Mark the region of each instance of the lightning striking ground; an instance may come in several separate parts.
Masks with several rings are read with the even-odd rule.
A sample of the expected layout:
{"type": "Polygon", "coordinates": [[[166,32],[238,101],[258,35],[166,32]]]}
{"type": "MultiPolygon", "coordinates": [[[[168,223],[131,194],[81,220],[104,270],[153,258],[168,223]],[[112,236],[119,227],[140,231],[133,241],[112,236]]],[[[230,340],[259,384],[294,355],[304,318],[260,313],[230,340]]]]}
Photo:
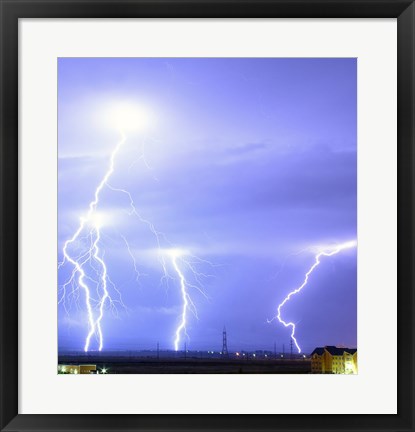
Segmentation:
{"type": "Polygon", "coordinates": [[[354,240],[336,246],[330,247],[326,247],[325,249],[321,250],[315,255],[315,259],[313,264],[310,268],[305,275],[304,281],[300,286],[289,293],[278,306],[276,316],[270,320],[266,320],[270,323],[276,319],[282,324],[286,327],[291,327],[291,337],[299,353],[301,353],[301,349],[295,336],[296,325],[292,322],[288,322],[284,321],[281,317],[281,310],[286,303],[291,299],[291,297],[299,293],[307,284],[310,276],[316,268],[321,263],[320,258],[324,256],[329,257],[337,254],[343,250],[353,248],[357,246],[357,242],[354,240]]]}
{"type": "Polygon", "coordinates": [[[198,312],[194,301],[193,301],[189,291],[193,288],[205,297],[205,298],[209,300],[209,298],[203,289],[202,278],[214,277],[210,274],[201,273],[196,270],[194,261],[199,262],[197,263],[203,262],[213,266],[213,264],[208,261],[203,260],[179,249],[170,249],[167,254],[171,257],[172,266],[178,277],[180,286],[180,296],[182,301],[180,319],[175,332],[174,346],[174,350],[178,352],[182,336],[189,338],[186,329],[189,310],[198,320],[198,312]],[[192,276],[195,282],[193,283],[186,278],[183,268],[186,268],[192,276]]]}
{"type": "MultiPolygon", "coordinates": [[[[121,138],[111,154],[108,168],[94,192],[94,199],[90,203],[86,216],[80,218],[80,224],[71,238],[64,243],[63,250],[63,260],[58,266],[59,270],[67,261],[74,267],[69,280],[63,285],[62,294],[58,303],[64,303],[65,311],[66,289],[70,283],[72,287],[72,294],[77,291],[79,287],[83,289],[85,296],[85,304],[87,312],[89,330],[85,340],[84,347],[85,352],[90,351],[91,339],[95,334],[97,338],[99,352],[103,349],[104,343],[103,333],[101,324],[104,317],[106,303],[115,304],[115,300],[110,296],[109,283],[119,297],[118,303],[125,307],[119,291],[108,275],[107,265],[104,258],[104,252],[100,247],[102,221],[97,212],[97,208],[100,202],[101,193],[104,187],[116,192],[120,192],[128,196],[130,209],[127,213],[138,217],[140,221],[145,223],[156,237],[157,243],[160,250],[160,235],[151,223],[140,216],[135,206],[134,201],[130,193],[123,189],[115,188],[109,184],[109,180],[114,172],[116,156],[126,141],[126,135],[121,131],[121,138]],[[76,256],[71,249],[79,246],[86,238],[90,242],[84,245],[86,252],[76,256]],[[87,274],[87,264],[93,269],[98,279],[98,281],[87,274]],[[97,294],[95,299],[92,293],[92,288],[91,284],[96,286],[97,294]],[[88,234],[81,238],[85,230],[88,234]]],[[[132,259],[137,281],[140,274],[129,244],[125,236],[120,235],[124,242],[128,252],[132,259]]],[[[161,259],[165,276],[167,273],[166,266],[162,257],[161,259]]]]}
{"type": "Polygon", "coordinates": [[[175,337],[174,345],[175,351],[178,351],[179,347],[181,333],[184,331],[187,337],[186,328],[187,313],[189,302],[189,297],[187,292],[186,281],[184,276],[182,272],[177,263],[178,255],[172,254],[172,260],[173,266],[179,277],[180,281],[181,296],[183,302],[180,322],[176,330],[175,337]]]}

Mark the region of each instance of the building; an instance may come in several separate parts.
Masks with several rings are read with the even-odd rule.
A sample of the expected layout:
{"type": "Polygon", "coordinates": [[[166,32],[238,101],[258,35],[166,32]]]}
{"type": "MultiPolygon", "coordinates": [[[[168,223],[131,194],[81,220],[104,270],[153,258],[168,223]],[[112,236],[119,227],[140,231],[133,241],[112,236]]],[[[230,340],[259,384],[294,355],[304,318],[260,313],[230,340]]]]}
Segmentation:
{"type": "Polygon", "coordinates": [[[357,374],[358,369],[357,356],[357,349],[330,346],[316,348],[311,354],[311,373],[328,374],[357,374]]]}
{"type": "Polygon", "coordinates": [[[96,373],[96,365],[59,365],[58,368],[58,373],[63,374],[92,374],[96,373]]]}

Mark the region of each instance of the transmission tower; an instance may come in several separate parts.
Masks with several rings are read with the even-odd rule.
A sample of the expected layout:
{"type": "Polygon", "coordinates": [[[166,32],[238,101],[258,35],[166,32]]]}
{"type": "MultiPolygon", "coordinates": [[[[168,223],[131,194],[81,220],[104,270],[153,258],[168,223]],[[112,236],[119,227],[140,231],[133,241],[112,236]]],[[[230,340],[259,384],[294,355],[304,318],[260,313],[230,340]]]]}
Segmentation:
{"type": "Polygon", "coordinates": [[[227,336],[226,329],[224,326],[223,333],[223,343],[222,352],[222,356],[227,357],[229,357],[228,349],[227,344],[227,336]]]}
{"type": "Polygon", "coordinates": [[[293,341],[291,338],[290,343],[290,358],[293,359],[293,341]]]}

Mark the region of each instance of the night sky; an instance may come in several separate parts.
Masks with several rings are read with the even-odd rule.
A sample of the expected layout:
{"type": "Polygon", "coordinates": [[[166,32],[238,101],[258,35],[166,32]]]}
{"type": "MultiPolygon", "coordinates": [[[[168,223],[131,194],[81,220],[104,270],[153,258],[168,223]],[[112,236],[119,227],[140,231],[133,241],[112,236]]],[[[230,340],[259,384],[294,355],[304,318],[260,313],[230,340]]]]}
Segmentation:
{"type": "MultiPolygon", "coordinates": [[[[63,243],[72,237],[94,196],[95,190],[108,169],[111,152],[120,140],[120,132],[111,120],[111,113],[118,105],[129,104],[140,107],[142,127],[126,132],[126,140],[114,161],[114,171],[108,182],[112,188],[128,190],[142,219],[128,213],[131,209],[127,194],[104,187],[97,207],[102,223],[99,246],[110,277],[112,302],[106,302],[102,324],[105,350],[132,350],[161,348],[172,349],[181,311],[180,281],[167,250],[180,249],[199,276],[192,275],[189,267],[182,263],[190,296],[197,309],[198,320],[189,310],[187,325],[187,348],[221,350],[222,330],[226,325],[229,350],[258,349],[289,349],[290,331],[276,321],[269,323],[286,294],[301,284],[317,253],[321,248],[356,239],[357,225],[356,59],[219,59],[63,58],[58,61],[58,257],[61,262],[63,243]],[[143,220],[151,223],[159,234],[160,252],[155,234],[143,220]],[[208,299],[194,287],[199,280],[208,299]],[[163,278],[163,258],[169,277],[163,278]],[[139,275],[137,279],[132,256],[135,260],[139,275]]],[[[332,257],[324,257],[304,290],[283,307],[282,317],[297,324],[296,336],[304,352],[325,345],[357,346],[357,270],[356,249],[348,249],[332,257]]],[[[65,301],[59,303],[59,349],[82,350],[88,330],[84,291],[74,284],[67,286],[65,301]]],[[[70,278],[73,267],[68,261],[58,272],[58,299],[62,299],[62,285],[70,278]]],[[[99,270],[92,265],[87,268],[93,295],[97,300],[103,289],[92,282],[99,270]]],[[[72,251],[80,256],[89,241],[86,236],[72,251]]],[[[91,341],[91,350],[98,349],[95,336],[91,341]]]]}

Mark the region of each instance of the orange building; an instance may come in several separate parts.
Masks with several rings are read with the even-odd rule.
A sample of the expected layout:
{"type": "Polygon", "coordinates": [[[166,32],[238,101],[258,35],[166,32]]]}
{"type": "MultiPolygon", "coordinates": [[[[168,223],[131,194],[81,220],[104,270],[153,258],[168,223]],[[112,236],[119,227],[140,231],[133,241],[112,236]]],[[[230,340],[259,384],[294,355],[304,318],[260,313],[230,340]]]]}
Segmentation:
{"type": "Polygon", "coordinates": [[[316,348],[311,354],[311,373],[328,374],[357,374],[358,367],[357,360],[357,349],[330,346],[316,348]]]}
{"type": "Polygon", "coordinates": [[[58,368],[58,372],[62,374],[89,374],[96,373],[96,365],[59,365],[58,368]]]}

